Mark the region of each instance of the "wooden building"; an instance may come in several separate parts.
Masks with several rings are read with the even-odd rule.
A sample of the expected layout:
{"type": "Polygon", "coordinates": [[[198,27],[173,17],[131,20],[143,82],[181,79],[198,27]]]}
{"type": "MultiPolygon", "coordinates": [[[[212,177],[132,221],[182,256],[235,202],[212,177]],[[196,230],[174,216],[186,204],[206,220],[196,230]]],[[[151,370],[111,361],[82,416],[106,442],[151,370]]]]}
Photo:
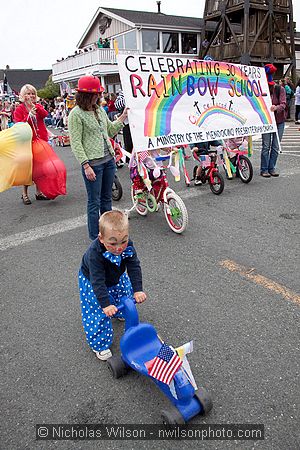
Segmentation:
{"type": "Polygon", "coordinates": [[[292,0],[206,0],[204,15],[204,27],[202,31],[202,44],[200,54],[202,58],[209,55],[214,59],[258,66],[267,63],[274,63],[278,68],[278,75],[291,74],[295,79],[296,75],[295,42],[294,38],[295,32],[295,25],[293,21],[293,9],[292,0]],[[211,31],[211,23],[216,23],[215,30],[211,31]]]}

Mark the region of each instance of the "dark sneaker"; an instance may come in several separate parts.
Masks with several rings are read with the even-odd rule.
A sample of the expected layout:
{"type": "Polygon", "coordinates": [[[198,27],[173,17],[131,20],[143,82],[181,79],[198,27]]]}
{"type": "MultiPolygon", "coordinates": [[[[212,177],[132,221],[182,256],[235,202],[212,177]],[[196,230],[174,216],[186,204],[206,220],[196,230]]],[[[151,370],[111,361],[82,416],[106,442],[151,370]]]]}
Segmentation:
{"type": "Polygon", "coordinates": [[[262,175],[261,176],[266,178],[270,178],[271,177],[270,173],[264,172],[260,174],[262,175]]]}

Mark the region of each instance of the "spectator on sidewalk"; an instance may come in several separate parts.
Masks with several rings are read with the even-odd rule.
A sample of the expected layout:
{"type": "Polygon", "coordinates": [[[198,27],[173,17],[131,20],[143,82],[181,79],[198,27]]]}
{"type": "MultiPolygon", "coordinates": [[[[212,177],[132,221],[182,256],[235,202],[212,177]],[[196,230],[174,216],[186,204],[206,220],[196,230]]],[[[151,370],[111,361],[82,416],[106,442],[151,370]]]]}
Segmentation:
{"type": "Polygon", "coordinates": [[[262,178],[279,177],[279,174],[276,170],[276,166],[279,150],[279,143],[282,138],[284,130],[286,115],[286,93],[284,87],[277,85],[273,80],[273,75],[277,69],[274,65],[270,64],[265,65],[265,66],[272,103],[270,110],[274,112],[278,133],[278,139],[276,132],[264,134],[262,136],[261,165],[260,171],[262,178]]]}
{"type": "Polygon", "coordinates": [[[4,104],[0,111],[0,120],[1,128],[0,128],[2,131],[12,126],[12,107],[9,101],[7,99],[4,103],[4,104]]]}
{"type": "Polygon", "coordinates": [[[111,93],[109,97],[108,104],[107,102],[108,110],[108,116],[110,120],[114,120],[114,116],[118,113],[117,112],[115,105],[115,101],[117,97],[116,94],[112,93],[111,93]]]}
{"type": "Polygon", "coordinates": [[[281,79],[279,83],[285,89],[286,93],[286,94],[287,114],[286,119],[290,119],[290,114],[292,99],[294,96],[294,92],[293,90],[287,82],[286,79],[281,79]]]}
{"type": "Polygon", "coordinates": [[[295,122],[296,124],[300,124],[300,79],[299,79],[296,86],[295,95],[295,122]]]}

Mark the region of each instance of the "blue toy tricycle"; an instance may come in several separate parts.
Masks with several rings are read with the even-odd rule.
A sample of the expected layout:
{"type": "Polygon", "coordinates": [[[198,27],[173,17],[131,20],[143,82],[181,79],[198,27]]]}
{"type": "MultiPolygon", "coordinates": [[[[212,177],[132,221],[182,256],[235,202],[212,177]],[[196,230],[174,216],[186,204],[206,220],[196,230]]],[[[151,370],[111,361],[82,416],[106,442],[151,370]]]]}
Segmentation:
{"type": "Polygon", "coordinates": [[[212,409],[212,402],[209,394],[204,388],[200,388],[196,391],[182,367],[175,373],[174,378],[175,395],[172,393],[169,385],[157,380],[148,374],[148,370],[145,364],[157,356],[162,346],[162,342],[153,326],[147,323],[139,323],[138,314],[134,299],[122,297],[118,310],[123,312],[125,320],[125,331],[120,342],[121,356],[113,356],[107,360],[108,366],[114,378],[118,378],[126,374],[130,368],[152,379],[166,396],[170,399],[174,406],[171,410],[163,410],[161,414],[163,422],[167,425],[183,425],[193,417],[199,414],[206,414],[212,409]]]}

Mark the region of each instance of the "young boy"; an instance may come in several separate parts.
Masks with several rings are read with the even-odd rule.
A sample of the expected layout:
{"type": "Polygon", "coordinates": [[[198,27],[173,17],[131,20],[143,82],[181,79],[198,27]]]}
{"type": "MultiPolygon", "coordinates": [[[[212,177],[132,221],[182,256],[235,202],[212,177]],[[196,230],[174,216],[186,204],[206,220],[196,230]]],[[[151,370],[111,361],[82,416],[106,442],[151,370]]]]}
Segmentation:
{"type": "Polygon", "coordinates": [[[129,238],[129,228],[127,215],[121,211],[113,210],[101,215],[99,223],[99,236],[92,243],[84,255],[81,264],[78,277],[79,284],[83,326],[89,346],[100,360],[106,360],[112,356],[110,349],[113,339],[113,332],[111,318],[113,316],[121,318],[123,313],[118,313],[117,307],[122,296],[133,297],[138,304],[146,300],[146,295],[143,291],[142,284],[142,274],[139,260],[132,242],[129,238]]]}

